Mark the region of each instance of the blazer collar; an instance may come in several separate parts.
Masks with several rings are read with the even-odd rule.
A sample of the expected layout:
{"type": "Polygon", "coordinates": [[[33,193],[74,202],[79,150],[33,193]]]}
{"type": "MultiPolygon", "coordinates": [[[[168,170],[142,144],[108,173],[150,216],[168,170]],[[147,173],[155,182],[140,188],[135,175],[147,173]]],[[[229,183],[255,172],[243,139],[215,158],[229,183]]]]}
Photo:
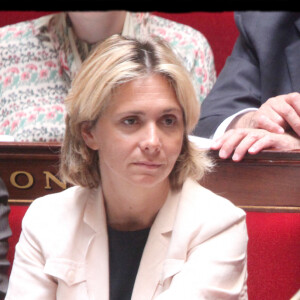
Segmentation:
{"type": "Polygon", "coordinates": [[[106,228],[106,217],[104,203],[101,186],[100,188],[90,190],[90,194],[89,192],[87,203],[84,212],[83,220],[94,232],[98,232],[103,230],[103,228],[106,228]]]}
{"type": "Polygon", "coordinates": [[[171,191],[168,196],[166,202],[160,210],[151,228],[149,235],[140,264],[135,283],[132,296],[132,300],[147,300],[152,299],[160,283],[163,271],[163,265],[167,256],[172,231],[179,201],[180,193],[171,191]]]}
{"type": "Polygon", "coordinates": [[[91,233],[86,233],[89,235],[88,248],[86,256],[86,264],[87,284],[88,292],[90,299],[97,300],[101,294],[101,299],[109,299],[109,260],[108,239],[106,219],[105,208],[101,188],[99,188],[91,191],[84,213],[84,222],[88,225],[87,228],[91,233]]]}
{"type": "MultiPolygon", "coordinates": [[[[300,92],[300,61],[299,57],[300,49],[300,40],[297,36],[297,40],[293,43],[288,46],[285,50],[288,66],[289,71],[292,84],[292,87],[294,91],[300,92]]],[[[300,18],[297,18],[294,24],[298,31],[299,33],[300,31],[300,18]]]]}

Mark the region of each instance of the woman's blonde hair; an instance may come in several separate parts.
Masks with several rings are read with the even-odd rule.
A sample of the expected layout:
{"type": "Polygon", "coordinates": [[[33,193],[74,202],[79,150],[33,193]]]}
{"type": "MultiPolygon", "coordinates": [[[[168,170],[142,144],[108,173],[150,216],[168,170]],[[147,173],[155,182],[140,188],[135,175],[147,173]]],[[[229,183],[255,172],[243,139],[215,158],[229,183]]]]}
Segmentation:
{"type": "Polygon", "coordinates": [[[72,83],[71,89],[65,100],[66,110],[67,110],[65,135],[62,147],[60,173],[62,179],[69,183],[91,188],[97,187],[101,183],[98,152],[87,147],[81,133],[81,128],[84,123],[92,128],[110,102],[113,92],[121,85],[133,80],[157,74],[164,76],[172,86],[183,111],[185,129],[182,150],[169,177],[172,188],[179,188],[187,177],[191,177],[196,180],[200,179],[211,164],[205,153],[197,149],[188,139],[188,135],[194,128],[199,118],[200,106],[189,74],[167,43],[158,38],[154,38],[143,41],[118,35],[114,35],[99,44],[85,61],[72,83]]]}

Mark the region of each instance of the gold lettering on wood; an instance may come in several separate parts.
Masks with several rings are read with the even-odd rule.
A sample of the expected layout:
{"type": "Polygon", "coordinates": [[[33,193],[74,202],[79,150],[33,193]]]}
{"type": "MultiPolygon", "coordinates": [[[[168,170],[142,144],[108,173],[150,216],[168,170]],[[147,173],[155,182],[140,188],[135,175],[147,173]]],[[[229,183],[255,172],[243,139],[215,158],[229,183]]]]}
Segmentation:
{"type": "Polygon", "coordinates": [[[29,188],[33,185],[34,181],[33,177],[30,173],[23,171],[16,171],[12,173],[10,177],[10,183],[15,187],[19,189],[27,189],[29,188]],[[17,177],[22,174],[26,176],[28,181],[27,184],[23,185],[18,184],[16,180],[17,177]]]}
{"type": "Polygon", "coordinates": [[[63,189],[66,189],[66,183],[59,180],[58,178],[48,171],[44,171],[43,173],[45,174],[46,178],[46,186],[44,188],[48,190],[52,188],[50,184],[50,180],[51,180],[57,184],[57,185],[63,189]]]}

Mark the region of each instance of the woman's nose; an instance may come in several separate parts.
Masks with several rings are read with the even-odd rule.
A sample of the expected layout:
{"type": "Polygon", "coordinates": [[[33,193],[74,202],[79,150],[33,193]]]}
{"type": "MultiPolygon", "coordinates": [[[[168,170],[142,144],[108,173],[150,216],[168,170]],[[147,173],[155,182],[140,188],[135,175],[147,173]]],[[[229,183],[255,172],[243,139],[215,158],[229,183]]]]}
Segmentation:
{"type": "Polygon", "coordinates": [[[151,154],[154,153],[159,152],[161,147],[161,140],[159,134],[159,130],[156,125],[157,124],[149,124],[145,129],[143,133],[143,136],[140,143],[140,146],[142,150],[151,154]]]}

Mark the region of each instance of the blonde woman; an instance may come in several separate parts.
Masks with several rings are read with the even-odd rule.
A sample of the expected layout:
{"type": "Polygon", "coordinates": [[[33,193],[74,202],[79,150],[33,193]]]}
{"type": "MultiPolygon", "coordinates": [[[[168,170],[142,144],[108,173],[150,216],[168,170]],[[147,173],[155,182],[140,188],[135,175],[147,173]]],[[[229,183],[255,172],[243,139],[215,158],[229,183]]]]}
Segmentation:
{"type": "Polygon", "coordinates": [[[188,135],[197,123],[199,112],[199,106],[189,74],[166,44],[159,40],[140,41],[115,34],[99,45],[85,62],[74,80],[66,102],[67,113],[65,138],[62,149],[61,166],[62,177],[74,186],[58,194],[49,195],[34,201],[24,218],[22,235],[18,244],[6,299],[81,299],[161,299],[247,299],[246,283],[247,273],[246,259],[247,235],[244,212],[225,199],[201,187],[197,182],[211,166],[209,159],[188,140],[188,135]]]}

